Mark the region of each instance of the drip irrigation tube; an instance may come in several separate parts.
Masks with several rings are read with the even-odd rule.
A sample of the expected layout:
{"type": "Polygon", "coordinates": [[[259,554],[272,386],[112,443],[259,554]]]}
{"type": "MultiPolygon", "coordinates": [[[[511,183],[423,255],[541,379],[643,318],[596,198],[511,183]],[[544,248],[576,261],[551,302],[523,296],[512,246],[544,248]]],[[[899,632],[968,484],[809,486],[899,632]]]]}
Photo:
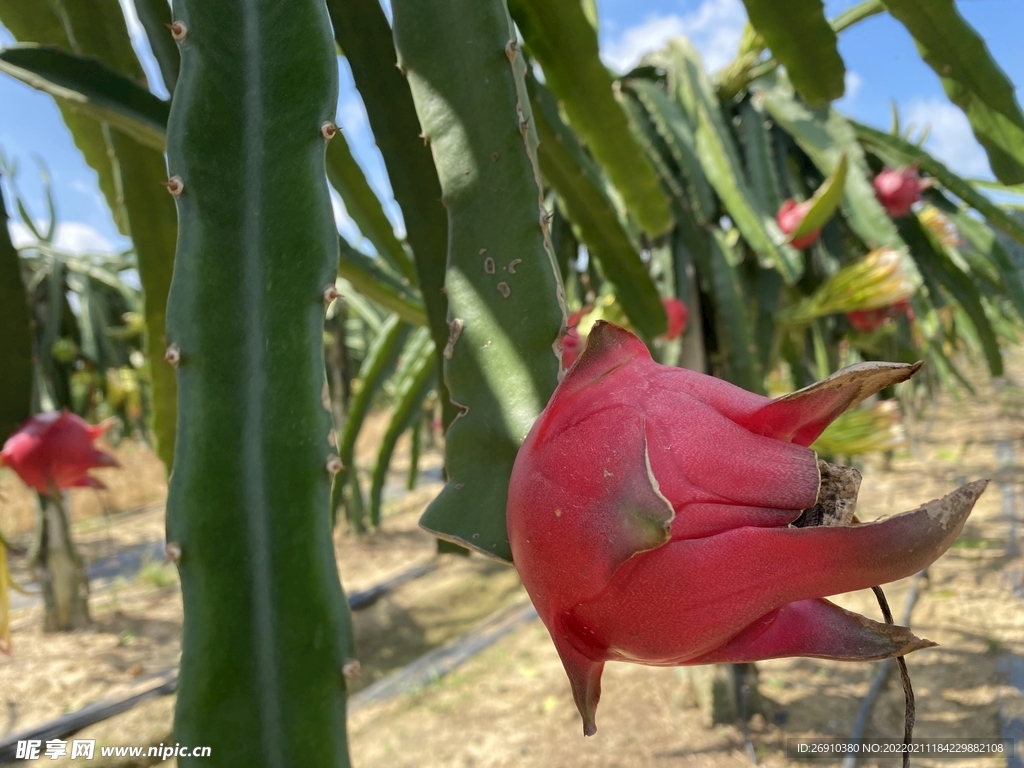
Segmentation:
{"type": "MultiPolygon", "coordinates": [[[[0,738],[0,765],[15,762],[17,741],[63,738],[89,726],[124,712],[149,699],[174,693],[177,685],[178,672],[175,668],[166,671],[156,685],[123,699],[97,701],[73,712],[23,731],[0,738]]],[[[406,583],[430,573],[438,567],[436,561],[429,561],[414,566],[370,588],[349,595],[348,600],[351,610],[356,611],[369,607],[389,592],[406,583]]]]}

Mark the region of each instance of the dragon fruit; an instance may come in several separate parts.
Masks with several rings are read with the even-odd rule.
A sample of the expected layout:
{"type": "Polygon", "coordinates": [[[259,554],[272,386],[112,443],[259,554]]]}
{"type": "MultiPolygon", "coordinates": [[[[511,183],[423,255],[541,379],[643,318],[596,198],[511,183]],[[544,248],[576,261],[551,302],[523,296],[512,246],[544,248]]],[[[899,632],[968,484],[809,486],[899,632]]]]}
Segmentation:
{"type": "Polygon", "coordinates": [[[597,322],[578,361],[562,381],[528,435],[516,459],[509,488],[507,525],[515,566],[563,661],[586,735],[594,734],[603,666],[610,660],[661,666],[753,661],[794,655],[857,661],[895,657],[933,644],[902,627],[878,623],[835,606],[824,597],[898,580],[925,568],[954,542],[986,481],[974,482],[915,510],[864,525],[852,522],[860,476],[855,470],[823,463],[808,447],[836,416],[883,388],[908,379],[920,365],[861,363],[797,392],[771,401],[709,376],[657,364],[637,336],[609,323],[597,322]]]}

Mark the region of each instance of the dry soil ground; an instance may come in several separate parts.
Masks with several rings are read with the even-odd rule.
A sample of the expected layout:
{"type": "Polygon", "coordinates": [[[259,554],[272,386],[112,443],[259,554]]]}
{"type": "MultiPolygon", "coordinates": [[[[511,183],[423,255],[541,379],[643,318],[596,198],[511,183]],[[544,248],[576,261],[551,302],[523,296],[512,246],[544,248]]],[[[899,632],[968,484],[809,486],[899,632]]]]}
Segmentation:
{"type": "MultiPolygon", "coordinates": [[[[876,462],[866,467],[858,513],[864,520],[895,513],[948,492],[965,478],[993,477],[957,544],[930,569],[910,621],[916,633],[940,644],[907,658],[917,694],[919,737],[997,738],[1001,715],[1024,717],[1021,692],[1007,684],[1000,665],[1024,656],[1024,556],[1008,545],[1014,524],[1020,530],[1024,513],[1024,351],[1012,354],[1009,380],[995,384],[979,378],[978,397],[957,401],[943,394],[910,427],[911,442],[886,470],[876,462]]],[[[704,727],[679,671],[611,663],[606,669],[597,736],[584,740],[565,676],[544,627],[535,621],[516,630],[439,682],[382,704],[370,704],[350,716],[351,748],[356,768],[420,766],[614,767],[694,765],[716,767],[749,764],[740,730],[732,726],[704,727]]],[[[155,560],[130,579],[118,579],[92,598],[93,628],[68,635],[43,635],[38,606],[19,609],[13,617],[14,653],[0,659],[0,737],[100,699],[120,697],[149,686],[177,664],[181,606],[174,569],[155,560]]],[[[363,668],[356,690],[401,667],[427,650],[456,637],[500,607],[524,598],[514,570],[477,558],[448,557],[435,572],[402,587],[354,617],[363,668]]],[[[788,766],[784,751],[786,737],[848,735],[876,665],[793,659],[759,663],[762,693],[772,702],[773,718],[755,717],[750,734],[760,765],[788,766]]],[[[356,592],[433,555],[433,541],[416,527],[417,514],[439,486],[432,484],[389,506],[380,533],[361,538],[339,532],[335,540],[344,586],[356,592]]],[[[163,529],[160,505],[131,515],[80,516],[76,531],[86,557],[96,558],[129,544],[160,540],[163,529]]],[[[107,744],[153,744],[170,742],[173,696],[155,699],[77,734],[107,744]]],[[[902,732],[903,698],[898,685],[890,684],[879,699],[866,735],[897,738],[902,732]]],[[[149,472],[149,490],[122,493],[124,507],[159,495],[160,485],[140,455],[136,476],[149,472]]],[[[877,618],[872,595],[865,591],[836,599],[844,606],[877,618]]],[[[899,615],[910,580],[886,588],[895,613],[899,615]]],[[[999,766],[1000,761],[918,761],[914,764],[999,766]]],[[[0,477],[0,492],[11,500],[13,481],[0,477]]],[[[0,509],[0,527],[13,528],[13,515],[0,509]]],[[[106,765],[150,765],[155,761],[122,761],[106,765]]]]}

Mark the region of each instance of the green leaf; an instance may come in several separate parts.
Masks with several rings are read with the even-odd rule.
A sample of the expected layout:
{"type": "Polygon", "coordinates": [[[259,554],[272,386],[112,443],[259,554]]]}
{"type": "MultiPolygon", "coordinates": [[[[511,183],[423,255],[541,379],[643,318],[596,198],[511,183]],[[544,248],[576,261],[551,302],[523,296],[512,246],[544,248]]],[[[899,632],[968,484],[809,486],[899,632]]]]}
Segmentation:
{"type": "Polygon", "coordinates": [[[975,136],[986,150],[993,173],[1004,184],[1024,183],[1024,115],[1016,98],[1014,85],[993,59],[982,37],[965,20],[952,0],[883,0],[886,10],[905,26],[912,36],[923,59],[937,73],[948,96],[967,116],[975,136]]]}
{"type": "Polygon", "coordinates": [[[1003,194],[1020,196],[1024,196],[1024,184],[1006,185],[986,179],[974,178],[964,180],[976,187],[1003,194]]]}
{"type": "Polygon", "coordinates": [[[145,145],[162,152],[169,104],[154,95],[135,81],[116,72],[96,59],[67,53],[55,47],[26,44],[0,49],[0,71],[56,98],[96,120],[104,121],[145,145]]]}
{"type": "Polygon", "coordinates": [[[777,74],[755,84],[757,94],[779,126],[790,134],[823,175],[830,176],[834,173],[845,151],[851,169],[846,178],[845,191],[841,207],[849,225],[865,244],[871,247],[885,245],[899,249],[903,244],[895,226],[875,196],[871,181],[872,175],[851,124],[835,110],[827,107],[813,110],[797,100],[791,88],[782,77],[777,74]]]}
{"type": "Polygon", "coordinates": [[[662,88],[647,80],[636,79],[629,81],[629,87],[644,107],[655,128],[669,150],[676,165],[680,170],[685,189],[686,199],[698,222],[705,224],[712,218],[716,210],[716,201],[697,157],[694,130],[682,108],[668,96],[662,88]]]}
{"type": "Polygon", "coordinates": [[[427,324],[427,319],[421,296],[418,290],[405,279],[392,272],[382,264],[351,246],[345,239],[339,236],[341,255],[338,270],[338,276],[347,280],[362,294],[414,325],[423,326],[427,324]]]}
{"type": "MultiPolygon", "coordinates": [[[[447,213],[440,203],[442,192],[430,150],[420,137],[421,129],[408,83],[399,68],[391,27],[378,0],[326,0],[336,40],[343,50],[366,109],[373,135],[383,157],[395,199],[402,211],[407,240],[412,250],[432,337],[437,348],[443,349],[448,337],[447,313],[448,305],[444,290],[448,237],[447,213]]],[[[446,429],[456,413],[439,368],[438,386],[443,423],[446,429]]]]}
{"type": "MultiPolygon", "coordinates": [[[[977,335],[980,344],[983,350],[992,376],[1001,376],[1004,370],[1001,350],[995,331],[986,313],[976,286],[970,277],[961,270],[945,252],[941,244],[937,243],[915,214],[899,220],[900,232],[911,247],[911,253],[916,263],[920,266],[922,274],[934,281],[949,293],[963,311],[977,335]]],[[[933,304],[939,305],[938,297],[932,296],[933,304]]],[[[929,285],[930,294],[936,290],[929,285]]]]}
{"type": "Polygon", "coordinates": [[[803,269],[803,262],[799,253],[787,244],[772,215],[759,207],[744,178],[742,168],[730,161],[735,155],[735,149],[731,147],[731,135],[718,133],[704,104],[698,104],[697,152],[708,179],[722,201],[730,217],[743,237],[759,255],[772,263],[790,285],[798,281],[803,269]]]}
{"type": "Polygon", "coordinates": [[[547,213],[543,211],[535,123],[524,79],[526,64],[523,54],[508,45],[516,36],[503,0],[392,0],[395,42],[438,173],[449,220],[448,267],[445,284],[453,330],[441,356],[452,399],[463,408],[445,435],[445,458],[449,481],[421,518],[421,526],[442,537],[504,561],[511,558],[505,519],[509,478],[519,447],[556,386],[560,363],[554,351],[566,319],[558,270],[547,235],[547,213]],[[437,41],[459,40],[457,57],[437,41]]]}
{"type": "Polygon", "coordinates": [[[22,280],[18,254],[11,241],[8,226],[8,217],[3,198],[3,192],[0,188],[0,360],[3,360],[4,373],[0,389],[0,446],[31,415],[33,368],[32,341],[30,327],[30,313],[25,289],[22,280]]]}
{"type": "Polygon", "coordinates": [[[632,135],[622,109],[616,102],[612,77],[599,57],[597,32],[588,20],[580,1],[552,2],[548,0],[510,0],[509,9],[532,55],[541,64],[547,86],[562,104],[571,126],[578,133],[621,195],[628,209],[643,229],[654,237],[671,229],[672,217],[668,200],[660,187],[657,175],[632,135]]]}
{"type": "Polygon", "coordinates": [[[145,31],[150,47],[157,62],[167,91],[173,95],[177,81],[180,64],[180,55],[178,47],[168,28],[172,21],[170,6],[166,0],[133,0],[137,15],[145,31]]]}
{"type": "MultiPolygon", "coordinates": [[[[358,376],[359,386],[349,404],[344,427],[339,444],[339,457],[342,462],[342,468],[333,480],[332,497],[335,510],[339,501],[342,489],[350,483],[358,484],[354,452],[357,439],[376,395],[393,369],[411,328],[396,314],[391,314],[378,330],[360,367],[358,376]]],[[[345,515],[355,530],[363,530],[364,526],[362,504],[348,503],[345,515]]]]}
{"type": "Polygon", "coordinates": [[[395,402],[391,420],[381,440],[376,464],[372,474],[368,514],[370,526],[379,526],[382,495],[387,473],[398,439],[418,416],[420,406],[432,386],[436,369],[436,351],[427,329],[423,328],[415,333],[403,351],[403,369],[396,374],[398,380],[395,395],[395,402]]]}
{"type": "Polygon", "coordinates": [[[790,240],[798,238],[820,229],[830,220],[841,201],[844,194],[848,168],[848,162],[846,153],[842,151],[839,161],[831,175],[823,182],[815,192],[810,201],[811,205],[804,218],[795,230],[790,234],[790,240]]]}
{"type": "Polygon", "coordinates": [[[542,174],[558,192],[568,217],[573,223],[580,239],[598,262],[607,279],[613,284],[616,298],[636,329],[648,339],[666,332],[667,318],[657,290],[643,261],[620,221],[613,205],[604,190],[599,172],[587,156],[574,133],[561,121],[554,99],[543,85],[529,76],[527,80],[539,142],[538,156],[542,174]]]}
{"type": "Polygon", "coordinates": [[[1024,318],[1024,275],[990,228],[972,216],[964,209],[953,206],[949,201],[942,198],[941,210],[948,215],[971,248],[995,266],[1003,284],[1003,288],[1015,307],[1019,317],[1024,318]]]}
{"type": "MultiPolygon", "coordinates": [[[[56,46],[70,53],[98,58],[117,71],[144,83],[144,76],[130,43],[124,18],[119,5],[101,0],[82,0],[72,3],[26,3],[21,0],[0,0],[0,21],[18,41],[56,46]]],[[[106,199],[118,228],[123,234],[127,232],[127,220],[122,204],[121,191],[111,156],[113,149],[110,143],[108,126],[68,104],[57,101],[62,116],[87,164],[97,172],[100,188],[106,199]]]]}
{"type": "Polygon", "coordinates": [[[391,224],[384,211],[380,201],[370,186],[362,170],[352,155],[343,133],[340,129],[327,145],[326,166],[328,180],[342,198],[347,212],[361,232],[372,244],[389,265],[414,284],[418,280],[415,267],[396,235],[391,224]]]}
{"type": "Polygon", "coordinates": [[[102,121],[65,111],[65,119],[89,163],[99,171],[100,182],[122,231],[133,238],[146,299],[145,312],[153,397],[152,422],[158,454],[170,470],[173,453],[176,424],[176,383],[173,369],[163,363],[165,307],[170,284],[177,227],[174,202],[160,184],[167,177],[163,154],[163,133],[169,106],[143,88],[144,74],[130,42],[120,7],[92,0],[66,5],[56,26],[49,26],[45,11],[27,20],[6,4],[0,5],[0,18],[25,32],[40,33],[36,40],[56,47],[22,46],[6,49],[0,56],[1,66],[32,67],[34,76],[85,98],[74,102],[78,110],[100,109],[102,121]]]}
{"type": "Polygon", "coordinates": [[[833,31],[837,34],[865,19],[885,12],[882,0],[863,0],[862,2],[848,8],[832,19],[830,23],[833,31]]]}
{"type": "Polygon", "coordinates": [[[845,67],[838,50],[836,33],[825,17],[822,0],[744,0],[750,22],[756,31],[762,35],[776,60],[785,67],[794,85],[811,105],[820,105],[841,97],[844,92],[845,67]]]}
{"type": "Polygon", "coordinates": [[[866,144],[888,164],[895,167],[917,164],[919,168],[934,177],[948,190],[984,216],[992,225],[1024,245],[1024,225],[975,189],[972,185],[922,149],[902,139],[853,121],[858,139],[866,144]]]}
{"type": "Polygon", "coordinates": [[[707,274],[715,300],[715,319],[721,354],[722,377],[735,384],[753,392],[763,392],[762,380],[758,372],[751,332],[753,326],[748,316],[747,303],[736,268],[732,265],[733,248],[726,240],[724,234],[715,227],[710,238],[710,260],[703,267],[707,274]]]}
{"type": "Polygon", "coordinates": [[[739,126],[748,178],[753,192],[762,210],[778,211],[783,200],[777,170],[777,161],[770,121],[764,111],[763,105],[757,104],[752,99],[747,99],[740,105],[739,112],[740,121],[739,126]]]}
{"type": "Polygon", "coordinates": [[[692,216],[690,209],[692,202],[686,193],[685,182],[671,162],[671,152],[659,135],[651,118],[635,96],[631,95],[621,100],[632,132],[656,171],[663,187],[669,193],[674,212],[683,207],[692,216]]]}
{"type": "Polygon", "coordinates": [[[134,245],[144,296],[145,339],[152,397],[151,427],[156,439],[156,450],[168,471],[172,470],[177,419],[177,385],[175,369],[163,359],[167,344],[165,332],[167,303],[173,273],[178,224],[174,200],[161,183],[168,177],[163,154],[119,132],[111,131],[111,140],[122,185],[130,235],[134,245]]]}

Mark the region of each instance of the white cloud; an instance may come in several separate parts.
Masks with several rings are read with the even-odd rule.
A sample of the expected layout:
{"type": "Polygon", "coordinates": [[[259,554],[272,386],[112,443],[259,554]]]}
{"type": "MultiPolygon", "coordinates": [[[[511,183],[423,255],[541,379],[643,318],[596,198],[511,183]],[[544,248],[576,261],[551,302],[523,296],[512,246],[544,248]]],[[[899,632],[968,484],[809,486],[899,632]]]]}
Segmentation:
{"type": "Polygon", "coordinates": [[[924,147],[958,173],[970,176],[989,175],[988,161],[984,150],[974,137],[966,116],[955,106],[939,98],[914,99],[902,108],[903,125],[907,127],[914,126],[914,139],[927,124],[931,130],[924,147]]]}
{"type": "MultiPolygon", "coordinates": [[[[79,222],[64,222],[58,224],[53,243],[54,248],[75,254],[92,253],[107,253],[115,251],[115,247],[113,243],[92,226],[79,222]]],[[[34,244],[38,241],[26,225],[21,222],[10,222],[10,231],[12,242],[18,248],[34,244]]],[[[35,225],[41,228],[46,224],[39,220],[35,225]]]]}
{"type": "Polygon", "coordinates": [[[688,37],[701,54],[709,71],[717,70],[732,61],[735,57],[746,21],[746,15],[741,0],[705,0],[696,10],[688,14],[650,15],[643,23],[625,29],[615,37],[609,36],[602,48],[602,57],[606,64],[617,71],[625,71],[636,64],[643,55],[664,46],[671,38],[683,35],[688,37]]]}
{"type": "Polygon", "coordinates": [[[863,78],[856,72],[852,70],[847,70],[845,77],[845,93],[842,102],[848,104],[856,99],[863,86],[863,78]]]}

